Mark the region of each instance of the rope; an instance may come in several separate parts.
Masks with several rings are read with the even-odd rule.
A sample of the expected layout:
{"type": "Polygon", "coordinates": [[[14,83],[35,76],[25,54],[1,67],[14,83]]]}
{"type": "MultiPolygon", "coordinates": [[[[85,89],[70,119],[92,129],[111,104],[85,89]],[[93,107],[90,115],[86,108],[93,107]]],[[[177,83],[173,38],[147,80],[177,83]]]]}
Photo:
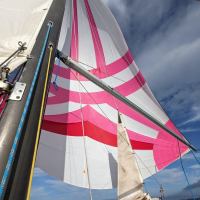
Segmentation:
{"type": "Polygon", "coordinates": [[[36,82],[38,78],[39,72],[41,68],[42,61],[45,54],[45,51],[47,44],[51,28],[52,28],[52,23],[49,22],[47,26],[48,26],[48,28],[45,37],[38,63],[36,67],[36,68],[29,92],[27,97],[22,115],[18,126],[13,144],[11,150],[9,154],[8,159],[5,170],[4,171],[0,186],[0,199],[3,199],[4,195],[4,188],[7,183],[10,173],[15,156],[17,150],[18,144],[22,134],[22,131],[25,121],[28,111],[28,109],[31,103],[31,101],[36,83],[36,82]]]}
{"type": "MultiPolygon", "coordinates": [[[[180,163],[185,177],[188,187],[190,186],[190,183],[188,178],[183,164],[181,152],[180,147],[179,141],[177,139],[178,144],[178,148],[180,157],[180,163]]],[[[194,199],[194,195],[192,191],[192,189],[188,190],[190,191],[192,198],[193,199],[194,199]]]]}
{"type": "MultiPolygon", "coordinates": [[[[87,152],[86,147],[85,134],[85,130],[83,118],[82,102],[80,91],[81,92],[80,87],[79,86],[79,93],[80,103],[81,117],[82,129],[83,135],[84,149],[86,165],[87,175],[89,190],[90,200],[94,199],[92,198],[92,194],[90,181],[89,172],[88,163],[87,152]]],[[[78,85],[81,86],[81,85],[82,84],[78,85]]]]}
{"type": "Polygon", "coordinates": [[[41,130],[41,127],[43,115],[45,105],[46,95],[47,88],[48,84],[48,80],[50,68],[51,60],[52,56],[53,46],[50,46],[49,51],[49,56],[47,69],[46,74],[45,80],[43,93],[41,107],[40,111],[38,127],[37,129],[36,140],[34,150],[32,163],[31,168],[30,176],[29,180],[27,193],[26,200],[29,200],[30,198],[31,189],[33,176],[34,172],[34,168],[36,160],[37,155],[37,151],[39,143],[40,134],[41,130]]]}

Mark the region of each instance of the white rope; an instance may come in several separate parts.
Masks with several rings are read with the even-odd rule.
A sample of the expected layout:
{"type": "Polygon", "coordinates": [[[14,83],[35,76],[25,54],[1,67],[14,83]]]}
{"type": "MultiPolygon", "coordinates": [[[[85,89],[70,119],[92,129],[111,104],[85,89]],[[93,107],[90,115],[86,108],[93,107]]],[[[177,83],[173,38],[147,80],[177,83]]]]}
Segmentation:
{"type": "MultiPolygon", "coordinates": [[[[79,93],[80,105],[81,115],[82,131],[83,135],[84,149],[85,157],[86,167],[86,171],[88,183],[89,189],[90,200],[94,199],[92,198],[92,194],[90,180],[89,174],[88,161],[86,146],[85,133],[84,121],[83,114],[82,105],[81,90],[80,86],[82,85],[79,85],[79,93]]],[[[79,81],[79,77],[77,77],[78,79],[79,81]]]]}

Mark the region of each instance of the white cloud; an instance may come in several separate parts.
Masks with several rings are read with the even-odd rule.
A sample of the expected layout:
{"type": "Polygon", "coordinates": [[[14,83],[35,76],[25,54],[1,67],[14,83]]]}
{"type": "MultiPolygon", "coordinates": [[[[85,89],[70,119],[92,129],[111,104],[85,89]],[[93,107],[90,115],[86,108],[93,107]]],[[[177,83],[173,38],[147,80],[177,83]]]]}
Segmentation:
{"type": "Polygon", "coordinates": [[[124,14],[126,9],[125,5],[125,1],[119,0],[103,0],[103,2],[107,4],[109,6],[114,7],[123,14],[124,14]]]}
{"type": "Polygon", "coordinates": [[[199,37],[200,33],[199,20],[200,16],[199,7],[199,3],[194,1],[185,2],[170,0],[165,1],[153,0],[149,4],[147,1],[135,0],[103,0],[109,5],[120,25],[135,56],[136,61],[143,73],[150,86],[163,105],[167,103],[166,108],[175,119],[180,118],[182,123],[187,121],[188,124],[200,120],[199,110],[196,112],[191,108],[196,107],[200,107],[199,98],[200,100],[200,81],[199,77],[200,71],[200,58],[199,54],[200,50],[200,41],[199,37]]]}
{"type": "Polygon", "coordinates": [[[169,183],[173,184],[172,183],[174,184],[174,180],[176,180],[176,183],[181,182],[183,179],[183,175],[182,171],[178,168],[173,168],[169,169],[166,169],[162,172],[160,173],[159,177],[159,181],[163,184],[171,184],[169,183]]]}
{"type": "Polygon", "coordinates": [[[39,168],[35,168],[34,171],[34,176],[35,178],[40,177],[46,176],[47,174],[39,168]]]}
{"type": "MultiPolygon", "coordinates": [[[[191,169],[200,170],[200,165],[198,164],[196,164],[189,167],[191,169]]],[[[199,180],[199,179],[198,178],[198,180],[199,180]]]]}
{"type": "Polygon", "coordinates": [[[185,121],[182,125],[189,124],[187,123],[198,122],[196,121],[200,122],[200,107],[196,106],[193,106],[192,109],[192,114],[193,114],[191,118],[185,121]]]}

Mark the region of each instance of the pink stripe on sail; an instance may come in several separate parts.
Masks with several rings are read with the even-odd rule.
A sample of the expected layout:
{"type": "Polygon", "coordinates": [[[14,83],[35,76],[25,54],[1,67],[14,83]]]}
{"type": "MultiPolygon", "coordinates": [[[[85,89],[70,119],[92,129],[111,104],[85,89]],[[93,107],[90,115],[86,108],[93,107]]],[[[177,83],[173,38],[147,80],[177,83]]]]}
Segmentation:
{"type": "MultiPolygon", "coordinates": [[[[44,120],[46,121],[63,124],[73,124],[81,122],[81,111],[83,114],[83,120],[89,122],[97,127],[99,127],[103,130],[112,134],[116,135],[116,133],[117,127],[115,123],[109,120],[100,114],[95,110],[89,106],[85,106],[82,111],[79,110],[77,111],[55,116],[53,115],[45,116],[44,120]],[[95,115],[95,119],[94,121],[94,117],[95,115]],[[106,123],[106,127],[105,125],[106,123]]],[[[149,143],[154,143],[155,141],[155,139],[148,137],[136,132],[128,130],[128,132],[130,139],[137,141],[139,141],[149,143]]],[[[95,132],[95,129],[93,129],[89,130],[93,133],[95,132]]],[[[62,132],[63,135],[67,134],[64,132],[62,132]]]]}
{"type": "MultiPolygon", "coordinates": [[[[61,124],[66,124],[65,126],[67,126],[67,124],[73,124],[79,123],[82,121],[80,115],[81,117],[81,112],[83,112],[83,120],[92,124],[96,127],[100,127],[100,128],[108,133],[116,135],[116,124],[103,116],[97,112],[97,111],[92,108],[88,106],[85,106],[82,111],[78,110],[77,111],[59,115],[53,115],[45,116],[45,121],[61,124]],[[94,117],[95,115],[95,119],[94,121],[94,117]]],[[[171,136],[161,130],[160,130],[159,134],[164,137],[162,137],[155,139],[145,136],[140,133],[137,133],[133,131],[129,130],[127,130],[130,138],[131,140],[154,144],[158,146],[160,145],[163,146],[173,146],[174,149],[174,141],[171,140],[171,136]],[[165,134],[167,134],[167,138],[166,136],[165,134]]],[[[62,132],[58,132],[61,134],[65,135],[67,134],[64,129],[62,132]]],[[[90,129],[90,130],[93,134],[96,130],[90,129]]],[[[52,130],[47,128],[46,126],[45,130],[54,131],[52,130]]],[[[57,129],[53,130],[56,131],[56,130],[57,129]]],[[[95,139],[95,138],[96,137],[92,138],[95,139]]]]}
{"type": "MultiPolygon", "coordinates": [[[[134,61],[130,51],[128,51],[125,55],[112,63],[105,66],[106,68],[106,73],[98,70],[99,69],[94,69],[90,70],[90,72],[99,78],[104,78],[115,75],[115,74],[120,72],[130,66],[134,61]]],[[[54,64],[54,68],[53,73],[61,77],[72,80],[76,80],[76,79],[73,75],[70,68],[65,68],[61,66],[55,65],[54,64]]],[[[87,80],[86,78],[80,75],[79,78],[80,81],[84,81],[87,80]]]]}
{"type": "MultiPolygon", "coordinates": [[[[133,148],[136,142],[146,143],[155,145],[153,147],[154,158],[158,169],[159,170],[169,165],[173,161],[179,158],[179,152],[177,144],[177,140],[167,133],[160,128],[157,139],[150,138],[146,136],[144,136],[140,133],[136,133],[127,129],[133,148]],[[171,148],[171,152],[167,151],[171,148]]],[[[116,145],[115,138],[113,138],[113,135],[116,135],[116,124],[107,119],[102,116],[97,112],[88,106],[85,109],[85,106],[83,110],[84,118],[84,122],[94,125],[89,127],[89,131],[93,134],[88,136],[102,143],[114,146],[116,145]],[[95,130],[99,129],[100,126],[101,132],[97,131],[98,135],[95,134],[95,130]],[[95,116],[95,121],[92,115],[95,116]]],[[[58,134],[78,136],[82,136],[82,134],[76,133],[75,128],[78,127],[78,123],[81,123],[81,119],[77,116],[81,116],[80,110],[78,111],[62,115],[50,116],[45,116],[45,122],[59,123],[57,125],[63,126],[62,131],[61,129],[57,130],[54,125],[52,128],[47,125],[44,129],[58,134]],[[63,122],[58,122],[61,117],[63,118],[63,122]],[[69,128],[73,124],[72,129],[68,129],[68,125],[69,123],[69,128]],[[75,117],[75,122],[73,118],[75,116],[75,117]]],[[[166,126],[173,130],[179,135],[183,137],[178,131],[170,120],[166,124],[166,126]]],[[[181,154],[188,152],[188,148],[184,145],[180,143],[181,154]]],[[[139,149],[147,149],[146,146],[141,145],[139,149]]],[[[79,132],[82,130],[80,128],[79,132]]]]}
{"type": "MultiPolygon", "coordinates": [[[[55,89],[54,85],[52,84],[51,83],[50,92],[56,96],[48,98],[48,100],[47,104],[56,104],[63,103],[69,101],[75,102],[79,103],[79,92],[72,91],[58,87],[58,89],[55,89]]],[[[135,76],[130,80],[115,88],[116,91],[125,96],[127,96],[133,93],[142,87],[145,83],[145,81],[141,73],[142,72],[138,72],[136,76],[135,76]]],[[[87,94],[89,93],[81,93],[82,99],[82,103],[85,104],[107,103],[112,99],[110,95],[106,92],[105,91],[102,91],[98,92],[90,92],[90,95],[87,94]],[[93,99],[95,99],[95,103],[94,101],[93,99]],[[93,98],[90,97],[92,96],[93,98]]]]}
{"type": "Polygon", "coordinates": [[[78,58],[78,22],[77,7],[77,0],[73,0],[73,14],[72,27],[72,31],[71,46],[71,50],[70,55],[73,59],[77,60],[78,58]]]}
{"type": "MultiPolygon", "coordinates": [[[[49,131],[58,134],[60,134],[68,136],[75,136],[79,137],[83,136],[82,129],[82,122],[66,124],[60,123],[44,120],[43,123],[43,127],[42,125],[43,130],[49,131]]],[[[117,143],[117,135],[115,134],[110,133],[104,130],[100,127],[98,127],[91,123],[87,121],[85,121],[83,122],[85,133],[85,135],[101,143],[116,147],[117,143]]],[[[153,148],[153,144],[151,143],[141,142],[143,141],[130,140],[133,148],[135,149],[142,150],[152,150],[153,148]]]]}
{"type": "MultiPolygon", "coordinates": [[[[154,150],[153,148],[155,162],[157,166],[158,170],[161,170],[172,162],[178,159],[179,159],[180,155],[179,153],[178,140],[173,137],[164,131],[160,131],[158,137],[157,137],[161,142],[160,141],[159,145],[154,145],[154,150]],[[169,142],[170,143],[165,143],[161,141],[165,140],[169,142]],[[169,150],[170,148],[170,152],[169,150]]],[[[184,138],[174,125],[170,119],[166,124],[166,126],[172,130],[183,138],[184,138]]],[[[180,142],[179,142],[181,154],[183,154],[187,152],[188,151],[188,147],[187,146],[180,142]]]]}
{"type": "MultiPolygon", "coordinates": [[[[119,111],[123,114],[135,120],[144,125],[157,131],[158,132],[162,132],[162,129],[160,128],[152,122],[146,118],[142,115],[130,108],[125,104],[117,100],[116,101],[116,102],[118,106],[119,111]]],[[[116,106],[115,105],[112,100],[112,97],[111,99],[108,93],[107,101],[108,105],[109,105],[115,109],[116,106]]],[[[51,120],[56,120],[56,117],[59,121],[60,120],[63,122],[60,117],[61,117],[62,115],[54,115],[56,116],[52,116],[51,120]]],[[[75,116],[81,116],[75,112],[70,113],[75,116]]],[[[64,114],[63,117],[64,117],[63,120],[70,120],[70,118],[66,118],[66,117],[64,114]]],[[[103,124],[101,125],[108,123],[106,122],[105,122],[101,119],[103,122],[103,124]]],[[[91,110],[90,116],[91,116],[93,112],[91,110]]],[[[88,94],[88,99],[91,99],[91,96],[90,98],[88,94]]],[[[94,116],[97,115],[96,111],[94,115],[94,116]]],[[[92,104],[95,104],[93,101],[92,104]]],[[[102,102],[105,103],[107,102],[102,102]]],[[[78,118],[77,121],[79,120],[78,118]]],[[[77,112],[79,112],[78,110],[77,112]]],[[[47,115],[46,117],[48,117],[47,115]]]]}
{"type": "MultiPolygon", "coordinates": [[[[116,124],[108,119],[106,116],[101,113],[101,114],[97,111],[93,109],[93,108],[89,106],[85,106],[82,111],[84,116],[84,120],[92,123],[99,127],[104,127],[102,128],[109,132],[115,132],[116,126],[116,124]],[[95,121],[94,119],[95,117],[95,121]],[[105,125],[106,123],[106,127],[105,125]]],[[[80,109],[77,110],[72,112],[55,115],[45,115],[45,120],[52,121],[60,123],[76,123],[81,121],[81,113],[80,109]]],[[[144,117],[142,116],[137,116],[140,115],[136,112],[134,112],[129,115],[129,116],[133,119],[146,126],[149,127],[158,132],[162,132],[162,129],[161,129],[144,117]]],[[[133,130],[128,130],[129,132],[129,136],[133,136],[135,140],[140,139],[142,139],[139,137],[138,139],[137,135],[142,135],[143,137],[143,134],[138,132],[138,133],[131,131],[133,130]]],[[[119,110],[119,111],[125,115],[122,109],[120,105],[119,110]]],[[[167,143],[169,143],[164,139],[166,138],[160,138],[167,143]]],[[[149,140],[145,140],[144,142],[150,142],[149,140]]],[[[145,137],[151,139],[153,138],[145,137]]],[[[129,107],[130,111],[132,110],[129,107]]],[[[116,112],[117,114],[117,109],[116,112]]]]}
{"type": "Polygon", "coordinates": [[[104,71],[105,73],[105,64],[106,66],[105,59],[103,49],[99,35],[97,26],[96,25],[95,20],[92,13],[88,0],[84,0],[87,13],[89,25],[90,25],[91,32],[94,46],[95,54],[96,58],[97,68],[104,71]]]}
{"type": "MultiPolygon", "coordinates": [[[[82,112],[83,114],[83,120],[86,121],[87,121],[104,130],[111,133],[116,134],[116,129],[117,127],[115,123],[111,121],[107,118],[99,113],[91,107],[90,106],[86,106],[81,110],[83,111],[79,110],[67,113],[58,115],[45,115],[44,119],[47,121],[51,121],[59,123],[77,123],[82,121],[81,116],[82,112]],[[94,119],[95,117],[95,121],[94,119]],[[105,125],[106,123],[106,127],[105,125]]],[[[127,130],[129,134],[129,137],[132,139],[149,143],[153,143],[156,141],[153,138],[142,135],[142,133],[138,133],[131,130],[127,130]]],[[[117,111],[116,113],[116,119],[117,117],[117,111]]]]}

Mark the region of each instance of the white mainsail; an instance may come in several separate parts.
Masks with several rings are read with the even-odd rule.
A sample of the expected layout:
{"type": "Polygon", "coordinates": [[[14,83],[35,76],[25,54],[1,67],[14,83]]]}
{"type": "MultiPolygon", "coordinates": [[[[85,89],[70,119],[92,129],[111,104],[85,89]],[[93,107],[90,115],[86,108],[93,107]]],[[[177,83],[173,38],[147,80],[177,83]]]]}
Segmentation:
{"type": "Polygon", "coordinates": [[[52,0],[36,0],[32,1],[22,0],[16,0],[11,2],[6,0],[0,0],[0,22],[1,26],[0,37],[0,63],[7,59],[11,54],[17,50],[19,46],[18,42],[26,43],[27,50],[16,56],[16,57],[12,58],[8,65],[11,71],[18,67],[19,65],[23,63],[27,60],[27,56],[29,56],[34,45],[38,34],[40,30],[46,16],[52,3],[52,0]]]}
{"type": "MultiPolygon", "coordinates": [[[[124,121],[130,140],[131,145],[134,150],[136,159],[142,176],[141,180],[151,176],[158,171],[169,165],[179,157],[179,150],[177,144],[177,140],[156,125],[121,102],[117,100],[97,86],[64,65],[58,61],[55,65],[47,103],[38,153],[37,160],[37,166],[54,176],[72,185],[93,189],[109,189],[117,186],[117,165],[118,161],[117,146],[117,121],[118,111],[123,114],[124,121]]],[[[58,49],[70,56],[93,74],[100,78],[121,94],[126,97],[182,137],[182,136],[160,106],[153,95],[141,73],[134,61],[118,25],[110,11],[100,0],[66,0],[66,6],[58,49]]],[[[182,154],[186,153],[189,149],[181,143],[180,150],[182,154]]]]}

